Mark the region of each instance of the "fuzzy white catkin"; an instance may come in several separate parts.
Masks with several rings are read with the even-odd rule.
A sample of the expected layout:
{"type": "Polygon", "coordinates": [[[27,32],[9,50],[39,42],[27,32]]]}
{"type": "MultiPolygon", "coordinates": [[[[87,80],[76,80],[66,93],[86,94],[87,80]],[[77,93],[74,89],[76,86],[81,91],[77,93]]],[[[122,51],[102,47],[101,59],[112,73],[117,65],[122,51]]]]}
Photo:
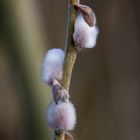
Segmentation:
{"type": "Polygon", "coordinates": [[[49,127],[56,130],[71,130],[75,127],[76,121],[76,114],[75,109],[72,103],[70,102],[64,102],[57,104],[53,101],[52,101],[49,106],[47,112],[47,119],[49,127]]]}
{"type": "Polygon", "coordinates": [[[58,80],[58,81],[62,79],[62,73],[64,58],[64,51],[61,49],[59,49],[55,48],[50,50],[46,53],[42,67],[42,81],[48,84],[49,85],[51,85],[54,79],[58,80]]]}
{"type": "MultiPolygon", "coordinates": [[[[96,43],[97,35],[98,37],[98,31],[99,33],[97,26],[93,25],[95,26],[90,27],[86,22],[84,18],[81,13],[78,13],[78,14],[75,20],[74,29],[73,39],[76,45],[77,45],[82,48],[91,48],[95,47],[96,43]]],[[[96,21],[96,18],[94,14],[95,19],[96,21]]]]}

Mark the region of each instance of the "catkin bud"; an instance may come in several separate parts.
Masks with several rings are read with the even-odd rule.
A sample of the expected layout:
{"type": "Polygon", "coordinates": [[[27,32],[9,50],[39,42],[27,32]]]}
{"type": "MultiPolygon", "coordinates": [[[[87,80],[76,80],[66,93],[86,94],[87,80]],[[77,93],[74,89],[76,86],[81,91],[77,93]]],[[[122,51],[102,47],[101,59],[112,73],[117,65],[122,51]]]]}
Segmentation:
{"type": "Polygon", "coordinates": [[[96,41],[98,33],[98,29],[96,25],[96,18],[94,13],[90,7],[80,4],[75,6],[78,11],[78,13],[75,20],[74,29],[73,40],[75,45],[81,48],[91,48],[95,47],[96,43],[96,41]]]}
{"type": "Polygon", "coordinates": [[[61,49],[55,49],[57,48],[49,50],[45,56],[44,61],[42,67],[42,81],[48,84],[48,85],[52,85],[54,79],[58,80],[59,82],[62,78],[62,73],[64,58],[64,51],[61,49]]]}
{"type": "Polygon", "coordinates": [[[52,91],[54,100],[56,104],[63,102],[68,102],[70,97],[70,96],[68,92],[58,81],[54,79],[52,87],[52,91]]]}
{"type": "Polygon", "coordinates": [[[74,140],[73,136],[68,132],[66,132],[65,135],[65,140],[74,140]]]}
{"type": "Polygon", "coordinates": [[[55,131],[55,135],[53,139],[54,140],[56,140],[58,136],[61,140],[61,137],[63,139],[64,137],[64,140],[74,140],[74,138],[69,132],[65,131],[64,133],[61,131],[55,131]]]}
{"type": "Polygon", "coordinates": [[[49,106],[47,112],[47,118],[49,127],[56,130],[57,131],[67,130],[71,130],[75,127],[76,121],[76,114],[75,109],[72,103],[70,102],[63,102],[59,104],[57,104],[53,101],[52,101],[49,106]]]}

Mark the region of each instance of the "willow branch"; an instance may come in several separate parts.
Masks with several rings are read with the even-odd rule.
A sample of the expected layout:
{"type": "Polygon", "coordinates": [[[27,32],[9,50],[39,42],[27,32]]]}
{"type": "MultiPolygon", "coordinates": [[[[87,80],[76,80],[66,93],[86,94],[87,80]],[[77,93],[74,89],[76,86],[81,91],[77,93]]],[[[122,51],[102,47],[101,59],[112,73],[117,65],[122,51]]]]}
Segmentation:
{"type": "MultiPolygon", "coordinates": [[[[63,75],[62,84],[67,91],[69,91],[69,89],[71,78],[73,67],[74,66],[77,54],[77,50],[75,46],[74,48],[74,45],[72,37],[74,30],[74,23],[76,15],[76,11],[75,11],[73,6],[74,4],[78,4],[79,2],[79,0],[69,0],[68,7],[68,12],[67,29],[66,41],[65,52],[65,59],[64,64],[63,75]]],[[[65,135],[67,133],[63,131],[59,135],[55,135],[55,140],[65,140],[67,139],[65,135]]]]}
{"type": "Polygon", "coordinates": [[[69,89],[71,78],[73,67],[76,59],[77,53],[76,47],[74,47],[72,36],[74,31],[74,24],[76,13],[76,12],[73,7],[74,4],[78,4],[79,2],[79,0],[70,0],[68,6],[68,16],[67,31],[66,39],[65,54],[65,59],[64,64],[63,75],[62,84],[65,88],[66,89],[69,91],[69,89]]]}

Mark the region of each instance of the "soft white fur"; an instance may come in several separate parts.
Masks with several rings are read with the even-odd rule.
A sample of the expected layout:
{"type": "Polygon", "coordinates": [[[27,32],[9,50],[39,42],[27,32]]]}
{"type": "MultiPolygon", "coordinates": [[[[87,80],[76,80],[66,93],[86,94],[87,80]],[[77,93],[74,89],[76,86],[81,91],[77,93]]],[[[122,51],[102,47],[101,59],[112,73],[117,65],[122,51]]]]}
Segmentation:
{"type": "MultiPolygon", "coordinates": [[[[81,13],[79,13],[76,18],[75,21],[74,30],[73,39],[76,45],[77,45],[82,48],[91,48],[95,47],[96,43],[97,36],[98,34],[98,30],[97,26],[94,26],[90,27],[86,22],[83,17],[81,13]]],[[[94,14],[95,19],[96,21],[96,18],[94,14]]]]}
{"type": "Polygon", "coordinates": [[[49,85],[51,85],[54,79],[58,80],[58,81],[62,79],[62,73],[64,58],[64,51],[61,49],[57,49],[55,48],[50,50],[46,53],[42,67],[42,81],[48,84],[49,85]]]}
{"type": "Polygon", "coordinates": [[[49,106],[47,112],[47,118],[49,127],[56,130],[71,130],[75,127],[76,121],[76,114],[75,109],[72,103],[70,102],[64,102],[57,104],[53,101],[52,101],[49,106]]]}

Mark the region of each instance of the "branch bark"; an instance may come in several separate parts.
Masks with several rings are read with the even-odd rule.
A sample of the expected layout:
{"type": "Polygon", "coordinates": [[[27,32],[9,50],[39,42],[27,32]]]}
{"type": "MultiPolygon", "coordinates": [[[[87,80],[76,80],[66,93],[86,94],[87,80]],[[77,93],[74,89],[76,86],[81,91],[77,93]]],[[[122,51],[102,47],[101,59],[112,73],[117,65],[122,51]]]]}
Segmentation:
{"type": "Polygon", "coordinates": [[[77,50],[75,46],[74,48],[74,45],[72,37],[74,30],[74,22],[75,20],[76,12],[73,7],[74,4],[78,4],[79,2],[79,0],[69,0],[68,9],[68,16],[67,31],[66,39],[65,54],[65,59],[64,64],[63,75],[62,84],[68,92],[69,90],[69,89],[71,78],[73,68],[76,58],[77,54],[77,50]]]}
{"type": "MultiPolygon", "coordinates": [[[[74,9],[73,5],[75,4],[79,4],[79,0],[69,0],[68,7],[68,11],[67,28],[66,42],[65,51],[65,59],[64,64],[63,75],[62,84],[67,91],[69,91],[69,89],[73,67],[74,66],[78,50],[74,46],[74,45],[72,37],[74,30],[74,23],[76,15],[76,11],[74,9]]],[[[64,131],[62,132],[58,135],[55,134],[55,140],[66,140],[65,136],[66,132],[64,131]]]]}

